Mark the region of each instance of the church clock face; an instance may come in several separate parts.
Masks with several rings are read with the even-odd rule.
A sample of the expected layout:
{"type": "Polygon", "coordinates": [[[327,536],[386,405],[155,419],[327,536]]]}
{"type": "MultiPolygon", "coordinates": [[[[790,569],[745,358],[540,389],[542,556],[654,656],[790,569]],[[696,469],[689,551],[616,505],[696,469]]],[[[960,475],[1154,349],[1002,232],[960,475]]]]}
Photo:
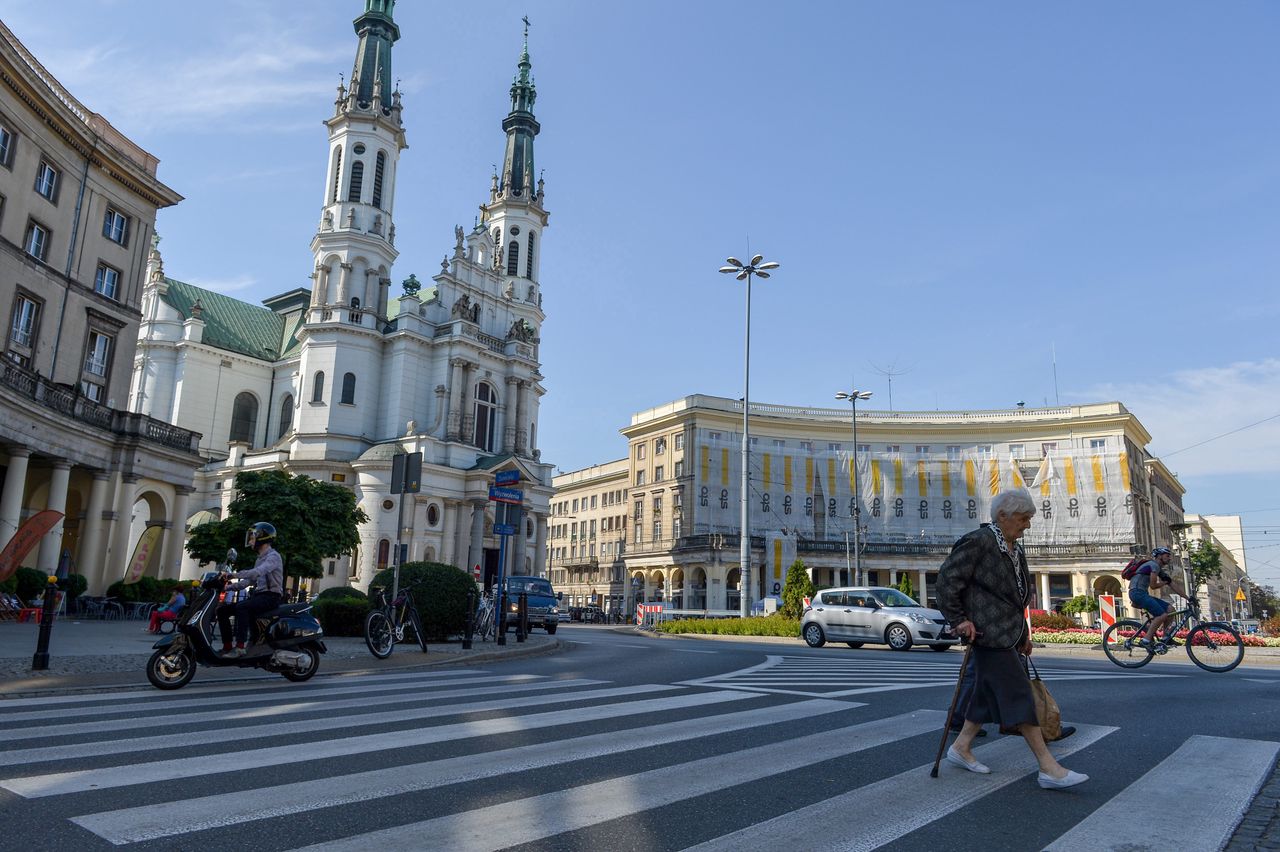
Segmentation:
{"type": "Polygon", "coordinates": [[[519,226],[513,226],[510,228],[510,232],[513,236],[515,235],[519,235],[520,231],[519,226]]]}
{"type": "Polygon", "coordinates": [[[361,155],[365,153],[366,149],[365,145],[362,143],[358,143],[354,146],[353,150],[356,155],[361,155]]]}

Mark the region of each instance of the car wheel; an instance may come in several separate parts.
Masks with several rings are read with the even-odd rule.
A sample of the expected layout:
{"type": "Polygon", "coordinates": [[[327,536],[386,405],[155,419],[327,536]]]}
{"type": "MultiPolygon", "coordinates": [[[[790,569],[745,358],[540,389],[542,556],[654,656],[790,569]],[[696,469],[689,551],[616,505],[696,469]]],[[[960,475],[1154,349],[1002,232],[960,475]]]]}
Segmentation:
{"type": "Polygon", "coordinates": [[[852,642],[846,642],[847,646],[855,649],[863,647],[863,642],[852,642]]]}
{"type": "Polygon", "coordinates": [[[951,646],[943,644],[935,644],[929,646],[932,650],[940,652],[944,652],[949,650],[951,646]]]}
{"type": "Polygon", "coordinates": [[[824,646],[826,640],[822,628],[815,622],[811,622],[803,628],[803,637],[808,645],[815,648],[824,646]]]}
{"type": "Polygon", "coordinates": [[[555,635],[558,625],[558,624],[554,622],[544,624],[546,632],[550,635],[555,635]]]}
{"type": "Polygon", "coordinates": [[[892,650],[899,651],[907,651],[912,645],[912,638],[910,633],[902,624],[893,624],[886,629],[885,640],[892,650]]]}

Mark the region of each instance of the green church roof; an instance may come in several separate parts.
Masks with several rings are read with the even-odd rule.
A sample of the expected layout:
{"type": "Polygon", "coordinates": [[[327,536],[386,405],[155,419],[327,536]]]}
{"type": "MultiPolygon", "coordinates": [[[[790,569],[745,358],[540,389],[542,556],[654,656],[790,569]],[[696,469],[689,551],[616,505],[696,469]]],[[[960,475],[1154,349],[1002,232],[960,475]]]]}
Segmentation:
{"type": "Polygon", "coordinates": [[[203,343],[213,347],[269,361],[290,355],[299,347],[295,334],[302,319],[301,315],[286,322],[286,318],[272,310],[176,280],[167,278],[168,290],[163,299],[185,318],[190,318],[195,304],[200,303],[204,324],[203,343]]]}

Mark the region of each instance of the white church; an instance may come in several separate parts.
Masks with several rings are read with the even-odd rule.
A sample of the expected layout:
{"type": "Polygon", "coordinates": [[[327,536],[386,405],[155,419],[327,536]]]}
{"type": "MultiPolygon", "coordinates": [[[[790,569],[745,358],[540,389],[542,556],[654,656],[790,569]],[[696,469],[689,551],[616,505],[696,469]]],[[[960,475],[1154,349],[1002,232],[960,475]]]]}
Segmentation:
{"type": "MultiPolygon", "coordinates": [[[[499,548],[489,490],[499,472],[518,471],[525,502],[523,523],[507,543],[507,572],[544,574],[551,469],[536,446],[539,399],[544,394],[538,349],[543,318],[539,266],[541,237],[547,225],[543,185],[534,175],[533,142],[540,129],[532,111],[535,95],[526,33],[510,95],[503,168],[493,177],[475,229],[455,228],[454,243],[429,287],[410,277],[393,291],[392,268],[397,257],[394,209],[399,158],[406,145],[401,93],[390,85],[392,48],[401,35],[393,17],[395,0],[368,0],[354,24],[359,40],[349,86],[340,84],[327,125],[329,158],[312,250],[311,289],[293,289],[254,305],[166,277],[157,241],[151,253],[128,408],[203,434],[200,451],[209,462],[197,472],[191,525],[226,512],[239,471],[276,469],[350,487],[368,518],[357,554],[328,562],[313,591],[336,585],[366,586],[376,571],[392,564],[399,505],[389,491],[393,455],[422,452],[421,492],[406,496],[401,534],[409,560],[439,561],[485,572],[486,587],[498,570],[499,548]]],[[[181,577],[197,576],[195,561],[184,556],[181,577]]]]}

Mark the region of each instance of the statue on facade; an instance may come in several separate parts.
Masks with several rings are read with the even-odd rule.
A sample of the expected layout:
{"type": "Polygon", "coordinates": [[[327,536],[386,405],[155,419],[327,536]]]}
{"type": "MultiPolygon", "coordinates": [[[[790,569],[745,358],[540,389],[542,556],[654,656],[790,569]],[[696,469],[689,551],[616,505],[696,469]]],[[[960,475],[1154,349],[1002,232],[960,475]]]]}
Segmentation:
{"type": "Polygon", "coordinates": [[[462,227],[459,225],[455,225],[455,249],[460,252],[463,250],[464,233],[462,227]]]}
{"type": "Polygon", "coordinates": [[[393,223],[389,228],[388,235],[388,241],[393,247],[395,243],[395,227],[393,223]]]}
{"type": "Polygon", "coordinates": [[[354,208],[348,208],[346,216],[346,227],[350,229],[354,228],[355,218],[355,212],[354,208]]]}
{"type": "Polygon", "coordinates": [[[370,230],[373,234],[382,235],[383,225],[383,219],[381,213],[375,215],[372,226],[370,230]]]}
{"type": "Polygon", "coordinates": [[[451,316],[456,317],[461,317],[465,319],[470,319],[470,297],[466,294],[462,294],[454,304],[451,311],[451,316]]]}
{"type": "Polygon", "coordinates": [[[405,295],[410,296],[416,296],[421,288],[421,283],[412,272],[402,283],[402,288],[405,295]]]}
{"type": "Polygon", "coordinates": [[[535,330],[525,319],[521,318],[516,320],[512,325],[507,335],[507,340],[514,339],[518,341],[527,343],[532,341],[535,334],[535,330]]]}
{"type": "Polygon", "coordinates": [[[322,231],[332,231],[334,226],[333,216],[331,211],[326,210],[323,215],[322,220],[322,231]]]}

